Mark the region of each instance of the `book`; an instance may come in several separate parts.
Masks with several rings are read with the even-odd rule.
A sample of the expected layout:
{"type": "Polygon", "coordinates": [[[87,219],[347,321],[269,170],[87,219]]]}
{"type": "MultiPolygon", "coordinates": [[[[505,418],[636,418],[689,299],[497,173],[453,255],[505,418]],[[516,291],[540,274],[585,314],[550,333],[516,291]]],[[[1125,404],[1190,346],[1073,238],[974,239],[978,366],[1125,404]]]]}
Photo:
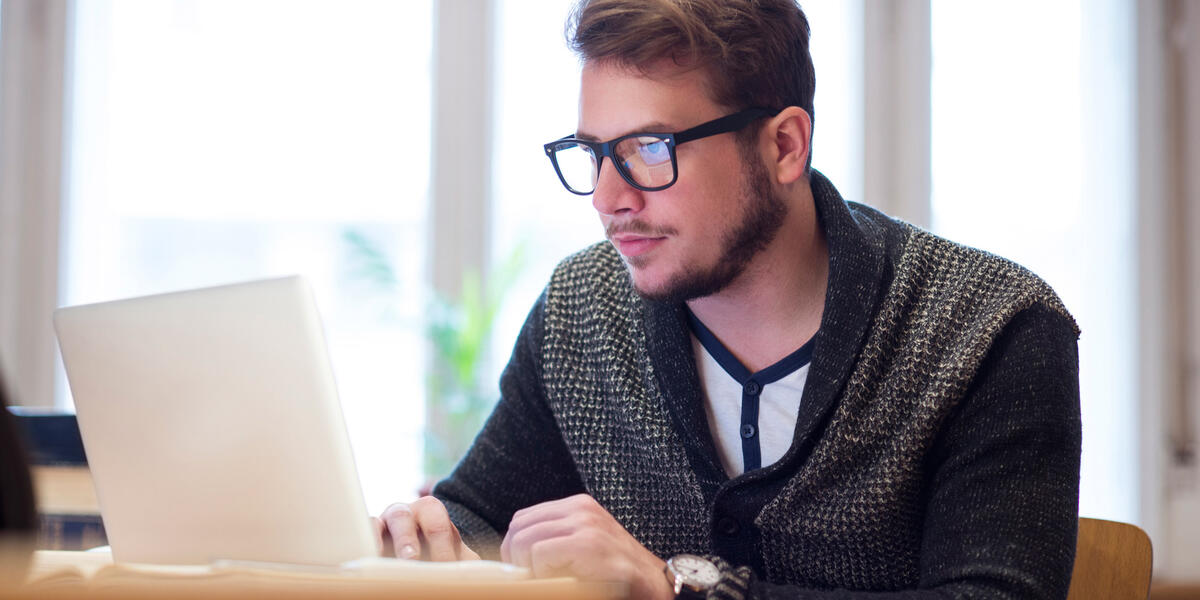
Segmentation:
{"type": "Polygon", "coordinates": [[[50,550],[80,550],[106,545],[107,541],[94,486],[75,415],[60,411],[26,407],[10,407],[10,411],[16,418],[17,428],[28,454],[39,520],[36,548],[50,550]]]}

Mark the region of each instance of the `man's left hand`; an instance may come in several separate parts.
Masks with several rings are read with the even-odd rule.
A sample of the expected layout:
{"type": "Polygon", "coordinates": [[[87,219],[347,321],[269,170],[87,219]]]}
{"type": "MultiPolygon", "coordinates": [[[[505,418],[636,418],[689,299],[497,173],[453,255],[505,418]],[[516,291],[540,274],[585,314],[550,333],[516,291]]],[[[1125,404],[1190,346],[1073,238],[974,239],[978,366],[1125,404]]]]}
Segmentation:
{"type": "Polygon", "coordinates": [[[630,586],[630,598],[669,599],[675,596],[664,575],[665,562],[647,549],[622,527],[613,516],[588,495],[580,494],[563,499],[538,504],[515,513],[501,547],[502,560],[513,564],[530,568],[537,577],[565,575],[592,581],[624,582],[630,586]]]}

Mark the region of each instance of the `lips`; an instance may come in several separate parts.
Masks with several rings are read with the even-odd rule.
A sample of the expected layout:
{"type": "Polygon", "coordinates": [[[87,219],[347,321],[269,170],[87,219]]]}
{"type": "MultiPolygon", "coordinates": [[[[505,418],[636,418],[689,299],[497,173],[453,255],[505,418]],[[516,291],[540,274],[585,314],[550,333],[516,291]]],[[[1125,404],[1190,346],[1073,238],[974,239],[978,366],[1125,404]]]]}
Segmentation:
{"type": "Polygon", "coordinates": [[[666,237],[650,237],[631,234],[620,234],[610,238],[622,255],[628,258],[639,256],[649,252],[667,239],[666,237]]]}

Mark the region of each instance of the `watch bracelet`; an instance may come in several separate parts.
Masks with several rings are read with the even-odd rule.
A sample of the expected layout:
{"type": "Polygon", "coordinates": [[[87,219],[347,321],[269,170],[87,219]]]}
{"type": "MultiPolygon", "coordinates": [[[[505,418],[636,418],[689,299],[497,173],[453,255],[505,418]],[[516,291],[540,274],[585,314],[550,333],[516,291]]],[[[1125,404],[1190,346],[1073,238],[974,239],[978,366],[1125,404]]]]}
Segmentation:
{"type": "Polygon", "coordinates": [[[705,596],[706,600],[743,600],[749,597],[749,588],[754,575],[752,569],[746,566],[734,567],[726,560],[716,555],[700,555],[715,565],[721,574],[717,583],[707,591],[705,596]]]}

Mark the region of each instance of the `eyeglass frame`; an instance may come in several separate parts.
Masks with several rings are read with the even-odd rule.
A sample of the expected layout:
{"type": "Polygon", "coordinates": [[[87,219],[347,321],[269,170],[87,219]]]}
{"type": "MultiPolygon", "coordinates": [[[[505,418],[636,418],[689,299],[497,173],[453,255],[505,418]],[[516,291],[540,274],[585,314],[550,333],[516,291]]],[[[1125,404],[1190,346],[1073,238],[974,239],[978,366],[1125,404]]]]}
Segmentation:
{"type": "Polygon", "coordinates": [[[760,118],[775,116],[782,111],[756,107],[746,109],[703,123],[682,131],[673,133],[637,132],[624,135],[605,142],[597,142],[578,138],[571,134],[545,144],[544,149],[564,187],[573,194],[584,196],[594,194],[596,187],[595,182],[591,192],[580,192],[575,190],[567,182],[558,164],[555,148],[564,142],[570,142],[589,148],[598,159],[595,174],[597,184],[604,159],[608,157],[624,181],[634,188],[642,191],[653,192],[665,190],[675,184],[678,179],[678,162],[676,154],[676,147],[681,144],[712,136],[741,130],[760,118]],[[670,181],[664,185],[651,187],[638,184],[613,153],[613,149],[621,142],[628,139],[653,135],[667,144],[672,166],[672,176],[670,181]]]}

